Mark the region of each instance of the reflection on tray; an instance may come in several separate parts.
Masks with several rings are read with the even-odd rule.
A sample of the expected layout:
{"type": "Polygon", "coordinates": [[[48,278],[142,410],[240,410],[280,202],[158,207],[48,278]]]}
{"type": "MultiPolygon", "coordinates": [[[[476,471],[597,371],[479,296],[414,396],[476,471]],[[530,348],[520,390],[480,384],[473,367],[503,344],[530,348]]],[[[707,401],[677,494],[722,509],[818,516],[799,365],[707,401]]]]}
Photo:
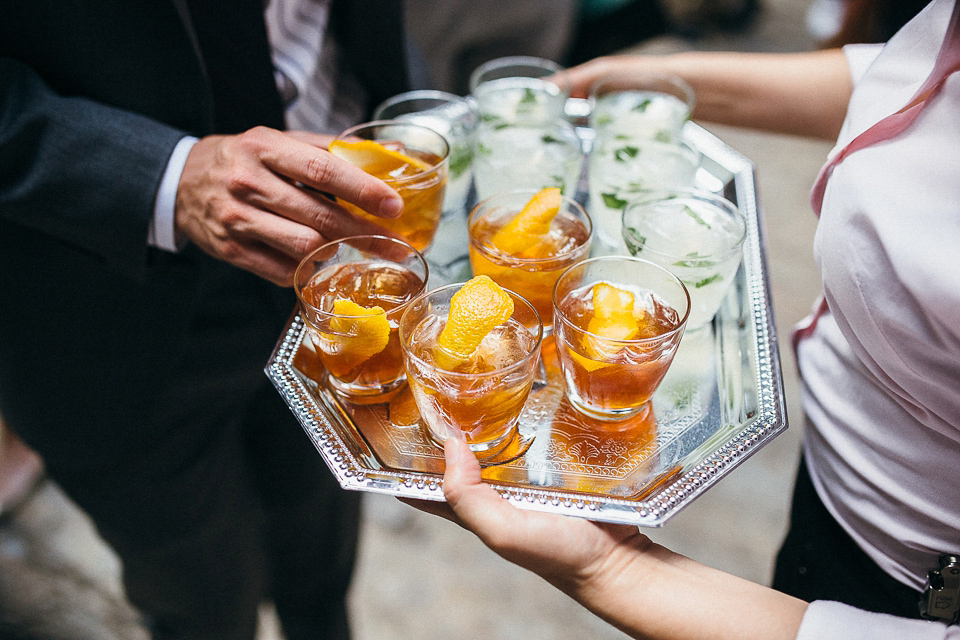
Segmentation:
{"type": "MultiPolygon", "coordinates": [[[[676,467],[661,468],[658,452],[667,442],[672,431],[681,430],[701,417],[702,381],[690,381],[689,374],[694,371],[699,379],[711,372],[712,354],[704,359],[702,350],[713,343],[709,328],[683,338],[688,348],[681,350],[674,364],[679,374],[667,377],[648,411],[625,421],[608,422],[592,419],[574,410],[563,394],[561,373],[552,336],[544,341],[542,353],[548,384],[532,392],[520,417],[517,432],[504,449],[482,461],[484,478],[501,484],[552,489],[628,499],[644,496],[652,487],[677,472],[676,467]]],[[[348,438],[362,439],[362,445],[384,469],[441,476],[444,469],[443,451],[428,437],[408,387],[381,404],[353,404],[323,386],[324,370],[308,345],[301,344],[293,363],[310,388],[333,404],[348,438]]]]}

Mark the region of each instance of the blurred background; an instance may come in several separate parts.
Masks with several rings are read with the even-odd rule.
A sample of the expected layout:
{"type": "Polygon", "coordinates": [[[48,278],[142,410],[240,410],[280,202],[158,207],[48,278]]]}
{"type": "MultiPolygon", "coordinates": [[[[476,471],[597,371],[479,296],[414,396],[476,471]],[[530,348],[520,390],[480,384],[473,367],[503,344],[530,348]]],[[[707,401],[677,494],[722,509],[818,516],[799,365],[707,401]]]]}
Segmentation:
{"type": "MultiPolygon", "coordinates": [[[[661,53],[683,50],[801,51],[813,48],[831,33],[836,4],[828,0],[661,0],[566,2],[558,0],[407,0],[413,39],[419,45],[421,72],[434,78],[439,87],[462,94],[470,71],[488,58],[519,53],[547,57],[570,64],[613,50],[661,53]]],[[[770,580],[774,556],[787,526],[790,493],[798,459],[802,420],[794,361],[789,349],[789,328],[807,313],[820,288],[811,252],[815,220],[808,203],[809,190],[831,144],[724,127],[705,127],[755,164],[760,210],[766,226],[767,251],[790,428],[659,529],[646,531],[654,540],[708,565],[766,585],[770,580]]],[[[359,562],[350,600],[356,640],[472,640],[481,636],[499,639],[604,640],[627,637],[585,611],[537,577],[502,560],[457,526],[421,513],[387,496],[366,495],[359,562]]],[[[91,631],[85,638],[146,638],[121,596],[118,562],[97,538],[87,519],[49,482],[10,519],[0,522],[0,596],[44,597],[48,615],[82,618],[91,631]]],[[[264,607],[260,640],[280,640],[270,607],[264,607]]]]}

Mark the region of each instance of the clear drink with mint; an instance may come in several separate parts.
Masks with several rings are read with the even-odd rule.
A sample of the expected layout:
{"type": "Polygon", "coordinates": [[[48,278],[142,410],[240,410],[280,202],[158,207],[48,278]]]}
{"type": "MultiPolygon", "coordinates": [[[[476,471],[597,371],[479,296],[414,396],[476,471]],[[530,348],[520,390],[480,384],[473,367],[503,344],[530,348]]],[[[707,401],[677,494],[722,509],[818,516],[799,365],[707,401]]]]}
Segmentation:
{"type": "Polygon", "coordinates": [[[591,125],[595,130],[614,135],[627,135],[631,137],[641,137],[662,142],[676,142],[681,139],[682,129],[689,116],[689,107],[676,96],[655,91],[627,91],[608,94],[596,100],[591,117],[591,125]]]}
{"type": "Polygon", "coordinates": [[[590,93],[591,110],[590,125],[598,134],[625,135],[634,138],[644,138],[666,142],[677,142],[681,140],[682,129],[692,113],[695,98],[692,88],[680,77],[670,74],[646,71],[612,73],[601,77],[592,85],[590,93]]]}
{"type": "Polygon", "coordinates": [[[554,83],[537,78],[510,77],[485,82],[476,89],[474,93],[482,119],[486,122],[539,122],[548,121],[563,115],[567,94],[554,83]]]}
{"type": "Polygon", "coordinates": [[[630,253],[660,265],[675,274],[687,287],[692,301],[687,330],[703,326],[713,319],[732,285],[742,257],[742,249],[746,234],[746,221],[735,204],[718,195],[705,191],[688,190],[650,194],[650,198],[631,204],[623,213],[623,238],[630,253]]]}
{"type": "Polygon", "coordinates": [[[544,123],[526,123],[482,122],[477,133],[474,160],[474,181],[478,200],[482,200],[499,193],[521,189],[540,189],[546,187],[559,187],[565,196],[573,197],[576,192],[582,165],[582,145],[573,126],[563,120],[554,120],[544,123]]]}
{"type": "Polygon", "coordinates": [[[551,60],[529,56],[510,56],[491,60],[480,65],[472,72],[469,83],[471,94],[476,101],[481,118],[487,122],[547,122],[564,116],[566,101],[570,94],[570,87],[561,65],[551,60]]]}
{"type": "Polygon", "coordinates": [[[632,202],[644,198],[652,191],[693,188],[701,160],[700,153],[685,143],[663,142],[606,131],[598,133],[589,157],[589,211],[601,241],[608,246],[623,250],[621,227],[624,209],[632,202]]]}

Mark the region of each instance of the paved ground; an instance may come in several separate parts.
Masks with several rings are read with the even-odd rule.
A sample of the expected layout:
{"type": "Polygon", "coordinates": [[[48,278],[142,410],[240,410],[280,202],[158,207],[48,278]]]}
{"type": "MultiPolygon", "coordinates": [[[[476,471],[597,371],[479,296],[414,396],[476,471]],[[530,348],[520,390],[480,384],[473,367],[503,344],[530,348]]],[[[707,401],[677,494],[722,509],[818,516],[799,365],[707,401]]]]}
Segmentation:
{"type": "MultiPolygon", "coordinates": [[[[486,637],[499,639],[603,640],[626,637],[592,616],[534,576],[503,562],[455,525],[419,513],[386,496],[367,496],[360,562],[351,597],[357,640],[465,640],[486,637]]],[[[808,205],[808,191],[830,145],[788,137],[763,135],[735,129],[710,127],[718,136],[756,164],[760,206],[766,221],[770,268],[791,428],[659,530],[651,531],[652,538],[699,561],[762,583],[769,581],[773,555],[785,530],[788,499],[799,451],[800,415],[793,359],[786,348],[790,326],[805,314],[818,291],[818,279],[809,253],[815,222],[808,205]]],[[[51,485],[29,504],[14,524],[0,529],[0,572],[37,583],[49,578],[29,572],[17,561],[37,551],[56,566],[60,591],[69,594],[76,575],[103,586],[106,594],[86,601],[97,605],[89,616],[124,615],[117,582],[119,568],[113,555],[98,541],[85,518],[51,485]]],[[[643,44],[643,50],[658,52],[687,48],[775,51],[803,50],[813,45],[804,27],[804,15],[810,0],[765,0],[765,10],[755,28],[743,35],[704,38],[693,44],[666,38],[643,44]]],[[[270,611],[265,610],[262,640],[279,639],[270,611]]],[[[130,626],[118,638],[139,638],[130,626]]]]}

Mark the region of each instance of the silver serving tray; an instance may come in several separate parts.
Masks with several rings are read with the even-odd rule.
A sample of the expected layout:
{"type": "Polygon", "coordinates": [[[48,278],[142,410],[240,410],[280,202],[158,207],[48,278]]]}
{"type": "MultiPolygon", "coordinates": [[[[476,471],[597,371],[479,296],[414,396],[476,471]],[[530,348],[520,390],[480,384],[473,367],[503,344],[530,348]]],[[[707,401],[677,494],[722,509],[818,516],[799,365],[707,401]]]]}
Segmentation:
{"type": "MultiPolygon", "coordinates": [[[[783,385],[769,288],[762,220],[757,202],[752,163],[701,127],[688,122],[684,137],[704,154],[704,162],[698,178],[699,186],[721,193],[736,202],[746,217],[748,229],[743,261],[733,289],[711,325],[685,335],[672,366],[653,399],[652,416],[624,424],[591,423],[572,411],[563,397],[560,377],[552,361],[549,342],[544,347],[548,384],[532,392],[520,419],[518,436],[502,456],[484,468],[482,476],[517,507],[647,527],[659,527],[786,428],[783,385]]],[[[442,500],[443,452],[425,436],[408,393],[402,393],[388,404],[356,406],[345,403],[316,381],[318,366],[302,343],[305,333],[303,321],[295,312],[264,369],[343,488],[430,500],[442,500]]],[[[466,248],[465,212],[448,213],[427,256],[431,269],[430,288],[470,277],[466,248]]]]}

